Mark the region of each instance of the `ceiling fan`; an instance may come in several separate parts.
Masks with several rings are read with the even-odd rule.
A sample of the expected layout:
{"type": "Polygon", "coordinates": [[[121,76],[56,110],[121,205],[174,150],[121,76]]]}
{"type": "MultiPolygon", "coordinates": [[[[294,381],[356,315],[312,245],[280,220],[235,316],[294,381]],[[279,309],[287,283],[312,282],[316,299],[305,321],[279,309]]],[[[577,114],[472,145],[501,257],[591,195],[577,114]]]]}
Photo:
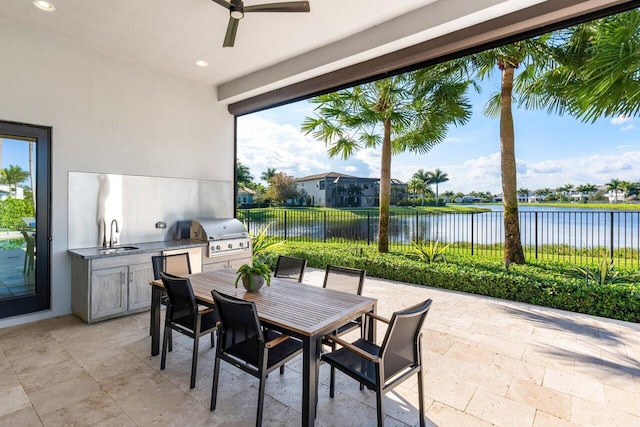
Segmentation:
{"type": "Polygon", "coordinates": [[[230,17],[222,47],[233,47],[238,26],[239,20],[243,18],[245,13],[252,12],[310,12],[310,5],[308,1],[299,1],[274,3],[245,6],[242,0],[211,0],[227,9],[230,11],[230,17]]]}

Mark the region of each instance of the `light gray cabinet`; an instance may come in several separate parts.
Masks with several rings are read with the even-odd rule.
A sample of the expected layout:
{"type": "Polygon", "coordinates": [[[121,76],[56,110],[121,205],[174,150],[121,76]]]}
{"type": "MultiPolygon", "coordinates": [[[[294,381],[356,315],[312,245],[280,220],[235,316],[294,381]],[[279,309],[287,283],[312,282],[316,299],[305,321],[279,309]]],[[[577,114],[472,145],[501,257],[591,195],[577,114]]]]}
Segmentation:
{"type": "Polygon", "coordinates": [[[217,269],[226,268],[236,269],[244,264],[252,264],[252,258],[251,253],[233,253],[231,254],[222,255],[211,257],[203,256],[202,271],[205,272],[217,269]]]}
{"type": "Polygon", "coordinates": [[[158,251],[141,254],[116,256],[92,259],[72,258],[72,311],[83,320],[90,323],[141,311],[149,309],[151,300],[151,287],[148,283],[153,280],[153,270],[150,257],[161,254],[158,251]]]}

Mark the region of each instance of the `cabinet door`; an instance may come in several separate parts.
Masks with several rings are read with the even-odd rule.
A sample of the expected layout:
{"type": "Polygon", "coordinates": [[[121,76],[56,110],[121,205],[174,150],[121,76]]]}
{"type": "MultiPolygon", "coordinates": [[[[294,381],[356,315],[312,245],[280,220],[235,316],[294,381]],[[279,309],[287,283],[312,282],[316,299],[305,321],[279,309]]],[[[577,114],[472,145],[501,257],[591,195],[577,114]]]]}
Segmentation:
{"type": "Polygon", "coordinates": [[[229,266],[229,262],[227,261],[222,261],[220,262],[216,262],[205,264],[202,265],[202,268],[203,272],[206,272],[218,269],[224,268],[228,268],[229,266]]]}
{"type": "Polygon", "coordinates": [[[128,305],[128,310],[132,310],[145,309],[150,307],[151,299],[151,286],[149,283],[154,280],[153,268],[151,263],[143,263],[129,266],[129,282],[128,305]]]}
{"type": "Polygon", "coordinates": [[[127,266],[122,266],[91,271],[91,300],[90,304],[91,310],[91,321],[104,317],[109,317],[126,312],[127,308],[127,266]]]}

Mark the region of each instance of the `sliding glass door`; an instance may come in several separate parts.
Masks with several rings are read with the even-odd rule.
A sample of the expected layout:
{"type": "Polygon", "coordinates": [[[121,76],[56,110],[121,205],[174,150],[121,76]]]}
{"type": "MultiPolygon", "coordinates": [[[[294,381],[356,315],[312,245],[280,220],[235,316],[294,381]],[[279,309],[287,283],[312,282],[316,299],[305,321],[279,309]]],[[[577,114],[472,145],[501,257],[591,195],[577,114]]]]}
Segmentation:
{"type": "Polygon", "coordinates": [[[0,318],[39,311],[50,307],[50,164],[50,128],[0,121],[0,318]]]}

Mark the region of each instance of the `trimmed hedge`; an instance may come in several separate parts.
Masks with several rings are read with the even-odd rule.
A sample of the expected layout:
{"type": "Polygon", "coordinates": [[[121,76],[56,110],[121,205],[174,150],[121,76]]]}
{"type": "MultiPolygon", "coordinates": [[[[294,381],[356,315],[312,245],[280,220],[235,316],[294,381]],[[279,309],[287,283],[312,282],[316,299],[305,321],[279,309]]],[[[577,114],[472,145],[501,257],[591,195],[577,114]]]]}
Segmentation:
{"type": "Polygon", "coordinates": [[[633,322],[640,322],[640,283],[603,285],[589,284],[582,280],[570,277],[570,264],[538,261],[523,265],[513,265],[507,270],[501,262],[478,257],[470,258],[447,253],[447,262],[426,264],[410,253],[396,253],[380,254],[373,248],[363,248],[339,244],[295,243],[288,242],[269,249],[255,256],[274,269],[279,255],[287,255],[307,259],[309,267],[322,268],[329,264],[365,269],[369,276],[494,297],[509,300],[633,322]]]}

